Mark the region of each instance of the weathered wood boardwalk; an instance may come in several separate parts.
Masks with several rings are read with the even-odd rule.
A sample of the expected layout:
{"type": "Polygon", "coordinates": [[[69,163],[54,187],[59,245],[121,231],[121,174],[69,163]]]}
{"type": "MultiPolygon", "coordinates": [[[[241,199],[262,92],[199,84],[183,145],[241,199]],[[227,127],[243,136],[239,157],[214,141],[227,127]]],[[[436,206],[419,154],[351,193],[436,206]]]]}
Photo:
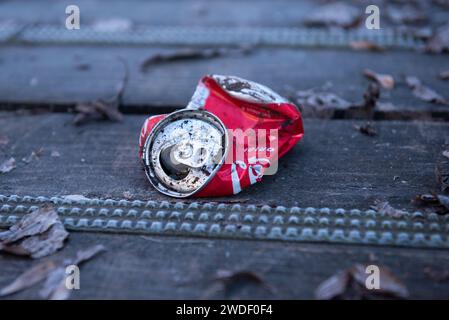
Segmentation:
{"type": "MultiPolygon", "coordinates": [[[[259,222],[265,219],[273,234],[278,215],[281,233],[293,226],[282,219],[282,207],[299,207],[304,217],[293,229],[301,235],[290,241],[268,236],[242,238],[233,234],[179,232],[182,220],[175,220],[173,233],[148,228],[143,232],[107,228],[99,222],[100,227],[90,232],[76,226],[82,218],[103,218],[96,214],[89,216],[84,205],[65,203],[59,214],[66,219],[75,219],[67,246],[54,257],[63,257],[95,243],[106,245],[107,252],[82,267],[82,289],[73,293],[72,298],[206,299],[211,298],[243,298],[310,299],[321,282],[338,271],[358,263],[387,265],[408,288],[411,298],[449,298],[448,279],[434,279],[428,273],[447,274],[449,262],[448,218],[432,214],[410,202],[416,195],[440,190],[434,174],[437,161],[449,144],[449,106],[425,102],[415,97],[403,78],[412,74],[449,100],[448,82],[439,79],[438,73],[449,69],[447,54],[429,55],[418,50],[419,40],[399,36],[389,37],[379,34],[373,36],[388,48],[384,52],[352,51],[346,42],[352,39],[351,30],[343,30],[343,40],[325,34],[324,39],[305,24],[310,12],[321,4],[314,1],[243,1],[237,5],[228,1],[107,1],[79,1],[83,26],[91,27],[115,19],[112,28],[125,28],[108,33],[109,43],[101,32],[69,41],[64,32],[65,3],[47,1],[0,2],[0,139],[0,163],[13,156],[18,163],[15,169],[0,176],[0,226],[5,226],[24,213],[23,199],[48,199],[69,195],[81,195],[88,198],[123,200],[115,218],[107,204],[107,219],[124,222],[132,201],[157,201],[168,208],[154,209],[149,224],[159,219],[168,229],[164,212],[176,203],[152,189],[144,174],[137,155],[137,142],[141,125],[147,116],[185,107],[200,77],[209,73],[235,75],[262,83],[294,100],[296,91],[314,88],[324,88],[351,102],[361,101],[369,82],[362,74],[364,69],[392,75],[396,81],[394,90],[381,90],[380,102],[369,119],[341,110],[329,118],[318,115],[304,118],[305,137],[280,163],[279,172],[231,198],[202,199],[201,203],[237,205],[226,217],[234,213],[236,221],[220,223],[219,227],[237,226],[236,234],[247,226],[244,217],[248,212],[259,222]],[[94,121],[74,127],[72,110],[75,104],[113,96],[124,77],[126,65],[129,72],[120,109],[125,115],[123,122],[94,121]],[[215,40],[215,46],[229,50],[214,58],[160,63],[142,71],[142,63],[152,55],[179,51],[186,47],[200,49],[213,47],[200,42],[211,32],[224,32],[213,27],[235,29],[235,43],[215,40]],[[215,279],[220,270],[255,272],[272,290],[242,282],[231,292],[223,290],[215,279]],[[372,230],[377,243],[359,240],[343,245],[341,241],[320,242],[303,236],[309,228],[314,235],[326,223],[331,234],[341,229],[346,239],[358,231],[367,238],[372,230]],[[401,220],[377,215],[363,216],[378,199],[410,213],[400,230],[401,220]],[[179,45],[179,34],[160,43],[161,32],[150,32],[152,28],[167,27],[182,31],[184,45],[179,45]],[[288,36],[281,45],[276,45],[272,35],[280,30],[302,34],[288,46],[288,36]],[[354,128],[369,121],[377,129],[377,136],[368,137],[354,128]],[[242,52],[239,40],[255,36],[263,39],[242,52]],[[130,44],[129,40],[140,27],[148,31],[138,44],[130,44]],[[267,213],[250,213],[246,205],[268,206],[267,213]],[[40,155],[27,163],[22,160],[34,151],[40,155]],[[419,243],[420,235],[435,248],[419,243]],[[340,223],[334,212],[346,212],[340,223]],[[396,242],[383,241],[391,233],[396,242]],[[53,31],[46,33],[39,27],[51,27],[53,31]],[[2,27],[8,20],[11,30],[2,27]],[[401,244],[396,239],[410,239],[401,244]]],[[[0,258],[0,288],[8,284],[37,261],[1,253],[0,258]]],[[[423,10],[430,18],[426,26],[438,26],[447,21],[448,10],[429,3],[423,10]]],[[[9,298],[39,298],[37,287],[14,295],[9,298]]],[[[398,27],[388,18],[382,23],[385,33],[398,27]]],[[[365,12],[362,1],[350,1],[355,6],[365,12]]],[[[211,226],[210,215],[204,215],[207,228],[211,226]]],[[[99,212],[100,205],[88,212],[99,212]]],[[[190,205],[195,198],[183,202],[190,205]]]]}

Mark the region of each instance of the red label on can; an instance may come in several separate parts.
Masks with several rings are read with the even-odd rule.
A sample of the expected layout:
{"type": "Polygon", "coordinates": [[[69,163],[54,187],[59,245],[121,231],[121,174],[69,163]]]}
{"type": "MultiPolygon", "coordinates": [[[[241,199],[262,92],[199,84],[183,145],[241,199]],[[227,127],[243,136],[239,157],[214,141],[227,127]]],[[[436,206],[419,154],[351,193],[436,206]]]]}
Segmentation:
{"type": "MultiPolygon", "coordinates": [[[[235,194],[250,185],[260,181],[263,175],[274,174],[277,170],[278,159],[291,149],[302,137],[304,133],[301,115],[297,107],[270,89],[262,85],[236,77],[214,75],[202,77],[187,108],[188,109],[205,110],[215,115],[222,121],[228,132],[228,148],[225,161],[204,186],[192,195],[198,197],[204,197],[225,196],[235,194]]],[[[146,141],[152,129],[160,120],[164,119],[166,115],[149,117],[142,128],[140,139],[140,156],[142,157],[146,141]]]]}

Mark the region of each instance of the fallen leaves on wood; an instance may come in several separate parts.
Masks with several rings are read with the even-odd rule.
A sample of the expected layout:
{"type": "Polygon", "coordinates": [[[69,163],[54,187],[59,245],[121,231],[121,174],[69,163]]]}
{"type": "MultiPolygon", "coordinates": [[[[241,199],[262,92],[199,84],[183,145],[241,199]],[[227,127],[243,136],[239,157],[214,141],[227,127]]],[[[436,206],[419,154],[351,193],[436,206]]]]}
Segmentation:
{"type": "Polygon", "coordinates": [[[380,97],[380,88],[378,82],[371,82],[368,86],[364,93],[363,97],[363,101],[356,103],[354,103],[348,108],[347,113],[351,115],[351,117],[355,118],[359,118],[364,117],[362,118],[372,119],[374,115],[374,111],[377,105],[378,101],[380,97]]]}
{"type": "Polygon", "coordinates": [[[78,251],[75,257],[64,260],[62,264],[52,271],[47,278],[41,291],[40,290],[40,294],[43,298],[53,300],[65,300],[69,298],[71,290],[67,289],[66,284],[66,275],[65,270],[68,265],[75,265],[79,267],[80,264],[87,261],[91,259],[98,254],[106,250],[103,245],[96,245],[83,250],[78,251]]]}
{"type": "Polygon", "coordinates": [[[441,72],[440,73],[439,75],[440,79],[445,80],[449,80],[449,70],[446,70],[441,72]]]}
{"type": "Polygon", "coordinates": [[[380,89],[378,83],[370,83],[363,96],[363,101],[354,103],[355,102],[350,102],[340,97],[336,94],[325,90],[313,89],[296,91],[293,98],[299,106],[304,116],[308,117],[333,118],[336,112],[343,111],[347,113],[355,114],[368,119],[372,118],[377,102],[380,96],[380,89]]]}
{"type": "Polygon", "coordinates": [[[68,237],[68,233],[59,219],[58,215],[54,209],[50,207],[42,207],[23,217],[18,223],[14,225],[8,230],[0,233],[0,250],[13,254],[30,256],[33,258],[39,258],[50,255],[63,247],[65,239],[68,237]]]}
{"type": "Polygon", "coordinates": [[[343,295],[347,289],[351,280],[351,274],[346,269],[345,271],[341,271],[335,274],[321,283],[315,291],[315,298],[319,300],[330,300],[343,295]]]}
{"type": "Polygon", "coordinates": [[[439,53],[448,52],[449,50],[449,24],[447,24],[437,29],[432,36],[428,40],[425,48],[427,52],[434,53],[439,53]]]}
{"type": "Polygon", "coordinates": [[[123,115],[118,109],[118,105],[115,101],[109,102],[103,101],[101,100],[93,102],[84,104],[79,104],[75,106],[75,111],[77,114],[73,121],[74,125],[79,125],[83,124],[89,120],[107,120],[114,121],[118,122],[123,120],[123,115]]]}
{"type": "Polygon", "coordinates": [[[129,73],[127,63],[122,59],[119,60],[123,63],[125,69],[123,78],[119,86],[116,94],[112,97],[106,100],[102,99],[95,101],[87,103],[80,103],[75,106],[74,111],[77,113],[73,121],[73,125],[80,125],[92,120],[107,120],[112,121],[119,122],[123,120],[123,114],[119,110],[119,108],[126,85],[128,81],[129,73]]]}
{"type": "Polygon", "coordinates": [[[449,190],[449,150],[444,150],[440,158],[437,163],[435,171],[436,179],[440,186],[441,191],[444,192],[449,190]]]}
{"type": "Polygon", "coordinates": [[[373,137],[377,135],[377,131],[376,128],[369,123],[366,123],[366,124],[359,126],[355,125],[354,128],[363,134],[368,136],[373,137]]]}
{"type": "Polygon", "coordinates": [[[358,25],[361,19],[361,11],[357,8],[346,3],[342,2],[337,2],[323,5],[311,12],[305,20],[305,25],[310,26],[326,27],[335,26],[345,28],[349,28],[354,27],[358,25]]]}
{"type": "Polygon", "coordinates": [[[229,297],[236,291],[241,287],[248,285],[253,285],[260,286],[264,288],[270,292],[273,292],[273,288],[267,284],[265,282],[262,277],[255,273],[250,271],[239,271],[233,272],[226,270],[219,270],[214,280],[219,281],[222,283],[224,291],[226,297],[229,297]]]}
{"type": "Polygon", "coordinates": [[[434,194],[420,194],[422,195],[417,195],[413,201],[416,205],[430,207],[432,211],[438,214],[448,214],[449,212],[449,196],[434,194]]]}
{"type": "Polygon", "coordinates": [[[407,76],[405,80],[407,84],[412,91],[415,97],[416,97],[424,101],[430,102],[436,104],[448,104],[448,101],[443,97],[432,89],[422,84],[420,80],[417,77],[413,76],[407,76]]]}
{"type": "Polygon", "coordinates": [[[0,164],[0,173],[7,173],[11,171],[16,168],[16,162],[14,158],[12,156],[11,158],[7,160],[0,164]]]}
{"type": "Polygon", "coordinates": [[[304,116],[308,117],[313,116],[323,118],[332,118],[336,108],[337,109],[348,109],[352,104],[348,101],[331,92],[319,91],[312,89],[309,90],[299,91],[296,92],[295,99],[299,105],[304,116]]]}
{"type": "Polygon", "coordinates": [[[160,64],[175,62],[180,61],[193,60],[210,59],[218,57],[229,54],[234,52],[246,54],[250,52],[251,48],[242,48],[235,50],[221,48],[203,49],[190,49],[188,48],[166,53],[161,53],[155,54],[147,58],[142,62],[141,67],[141,72],[147,72],[152,66],[160,64]]]}
{"type": "Polygon", "coordinates": [[[385,48],[378,44],[371,41],[361,40],[354,40],[356,41],[351,41],[349,44],[350,48],[357,51],[363,51],[378,52],[382,52],[386,50],[385,48]]]}
{"type": "Polygon", "coordinates": [[[45,261],[39,263],[23,273],[15,280],[10,284],[0,290],[0,296],[6,296],[23,290],[31,287],[42,281],[47,277],[50,272],[56,268],[56,265],[54,261],[45,261]]]}
{"type": "Polygon", "coordinates": [[[410,24],[413,25],[422,24],[428,21],[428,17],[423,10],[419,10],[419,9],[412,5],[404,5],[402,6],[389,6],[387,10],[387,14],[391,22],[398,25],[410,24]]]}
{"type": "Polygon", "coordinates": [[[446,150],[442,152],[442,155],[447,158],[449,159],[449,150],[446,150]]]}
{"type": "Polygon", "coordinates": [[[380,271],[379,280],[379,289],[368,289],[366,285],[367,278],[370,274],[366,272],[366,266],[359,264],[354,265],[354,266],[339,272],[327,279],[319,285],[315,292],[315,298],[321,300],[352,298],[357,299],[371,299],[379,297],[406,298],[409,296],[406,286],[392,273],[390,269],[384,266],[378,266],[380,271]]]}
{"type": "Polygon", "coordinates": [[[36,151],[32,151],[30,155],[26,157],[22,158],[22,162],[28,164],[34,160],[39,160],[43,153],[43,148],[40,148],[40,149],[36,151]]]}
{"type": "Polygon", "coordinates": [[[12,283],[0,290],[0,296],[6,296],[29,288],[45,280],[44,284],[40,292],[42,298],[54,300],[64,300],[69,298],[72,290],[69,290],[66,286],[66,267],[70,265],[75,265],[79,267],[81,263],[88,261],[101,252],[105,251],[104,245],[96,245],[83,250],[78,251],[75,257],[69,258],[58,262],[49,260],[41,262],[31,268],[22,274],[15,280],[12,283]]]}
{"type": "Polygon", "coordinates": [[[374,206],[372,206],[372,209],[375,210],[380,213],[380,214],[388,217],[400,219],[406,215],[406,212],[402,210],[396,209],[389,204],[388,202],[376,201],[374,206]]]}
{"type": "Polygon", "coordinates": [[[390,90],[394,88],[395,82],[393,76],[392,76],[388,74],[383,74],[377,73],[369,69],[365,69],[363,72],[364,76],[369,79],[375,81],[379,84],[385,89],[386,89],[390,90]]]}

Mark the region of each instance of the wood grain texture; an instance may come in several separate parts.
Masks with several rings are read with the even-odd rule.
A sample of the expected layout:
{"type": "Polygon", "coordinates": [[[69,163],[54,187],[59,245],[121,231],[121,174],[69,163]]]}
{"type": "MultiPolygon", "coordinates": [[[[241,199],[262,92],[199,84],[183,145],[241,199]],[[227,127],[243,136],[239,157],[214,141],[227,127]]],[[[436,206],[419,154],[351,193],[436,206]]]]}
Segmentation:
{"type": "MultiPolygon", "coordinates": [[[[411,298],[436,298],[447,299],[449,295],[449,287],[446,282],[438,282],[428,277],[424,271],[427,266],[438,273],[446,269],[449,263],[448,251],[387,248],[376,248],[340,245],[321,245],[250,241],[202,240],[189,238],[155,237],[146,238],[121,234],[115,235],[88,233],[72,233],[65,249],[52,258],[58,258],[72,255],[78,250],[97,244],[104,244],[107,251],[81,267],[81,289],[73,292],[72,298],[83,299],[206,299],[249,299],[314,299],[313,292],[320,283],[338,271],[350,267],[356,263],[384,265],[392,269],[397,276],[408,288],[411,298]],[[253,272],[263,278],[266,284],[272,288],[271,292],[262,287],[242,282],[235,283],[235,289],[226,294],[219,282],[214,281],[218,270],[253,272]]],[[[26,269],[32,265],[32,261],[0,254],[0,287],[7,285],[26,269]]],[[[38,298],[39,286],[32,289],[9,297],[14,299],[21,298],[38,298]]]]}
{"type": "MultiPolygon", "coordinates": [[[[77,0],[76,5],[80,7],[82,24],[91,24],[97,21],[114,18],[127,19],[135,24],[197,26],[226,26],[230,25],[241,26],[301,26],[312,12],[327,2],[308,0],[297,1],[293,0],[278,0],[274,2],[267,0],[244,0],[236,1],[216,0],[212,1],[204,0],[155,0],[151,1],[139,0],[129,0],[125,2],[118,0],[77,0]]],[[[60,1],[54,0],[42,0],[38,3],[32,0],[0,1],[0,20],[14,20],[25,23],[51,23],[64,25],[66,16],[65,7],[74,3],[67,0],[60,1]]],[[[389,7],[398,7],[398,3],[394,1],[374,0],[367,1],[361,0],[347,0],[346,2],[360,10],[360,18],[365,17],[365,8],[370,4],[376,4],[384,14],[382,18],[382,26],[390,26],[395,24],[388,17],[386,13],[389,7]]],[[[429,15],[429,25],[436,25],[447,22],[447,10],[431,2],[423,2],[420,11],[429,15]]]]}
{"type": "MultiPolygon", "coordinates": [[[[252,202],[272,202],[280,204],[319,207],[368,209],[377,199],[390,201],[394,205],[415,209],[409,202],[415,195],[439,189],[434,174],[436,162],[448,137],[449,125],[445,123],[423,122],[378,122],[374,124],[379,132],[378,136],[373,138],[363,135],[354,129],[355,121],[326,121],[305,119],[305,139],[280,161],[280,168],[276,175],[264,177],[264,182],[251,186],[232,199],[246,199],[252,202]]],[[[17,116],[13,113],[2,113],[0,120],[0,136],[6,136],[10,142],[1,149],[2,160],[14,156],[18,162],[17,169],[0,176],[0,193],[26,195],[54,195],[81,194],[92,197],[102,197],[123,198],[126,191],[135,199],[168,199],[152,189],[144,174],[137,155],[137,139],[145,116],[127,116],[123,123],[95,122],[77,128],[70,124],[73,115],[51,114],[17,116]],[[20,160],[40,148],[44,150],[40,159],[27,164],[20,160]],[[58,151],[61,157],[51,157],[51,151],[58,151]]]]}
{"type": "Polygon", "coordinates": [[[449,108],[424,102],[414,97],[410,90],[403,81],[403,76],[411,73],[445,96],[447,84],[436,77],[446,63],[445,56],[433,56],[409,52],[391,52],[386,54],[340,51],[277,49],[257,49],[249,55],[234,53],[217,58],[194,61],[185,61],[155,65],[146,73],[140,72],[140,66],[145,59],[157,53],[173,51],[177,49],[159,48],[62,47],[7,46],[0,50],[0,104],[14,103],[14,108],[20,107],[20,104],[47,105],[56,104],[71,105],[75,103],[110,97],[114,94],[124,75],[124,67],[118,57],[122,57],[127,63],[130,71],[129,81],[125,89],[122,110],[130,112],[144,112],[155,107],[172,109],[186,106],[200,78],[206,74],[229,74],[256,81],[266,85],[286,96],[293,97],[295,91],[323,87],[326,83],[331,86],[329,90],[350,101],[360,102],[369,82],[362,75],[363,69],[369,68],[378,72],[391,74],[396,78],[397,86],[393,91],[381,91],[381,102],[390,102],[396,107],[391,110],[381,110],[378,116],[393,119],[422,118],[449,118],[449,108]]]}

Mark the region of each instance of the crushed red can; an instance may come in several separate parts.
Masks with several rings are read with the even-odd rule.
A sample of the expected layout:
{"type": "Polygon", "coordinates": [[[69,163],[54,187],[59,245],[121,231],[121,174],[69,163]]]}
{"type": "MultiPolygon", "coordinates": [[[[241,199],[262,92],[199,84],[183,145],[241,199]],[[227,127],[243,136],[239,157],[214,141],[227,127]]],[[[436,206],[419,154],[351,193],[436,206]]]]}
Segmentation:
{"type": "Polygon", "coordinates": [[[233,76],[209,75],[201,79],[187,107],[170,114],[153,116],[147,119],[142,127],[139,144],[139,154],[142,160],[147,177],[153,186],[162,193],[176,198],[225,196],[236,194],[250,185],[260,181],[262,176],[276,173],[277,169],[278,159],[291,149],[304,135],[301,114],[296,106],[267,87],[260,84],[233,76]]]}

